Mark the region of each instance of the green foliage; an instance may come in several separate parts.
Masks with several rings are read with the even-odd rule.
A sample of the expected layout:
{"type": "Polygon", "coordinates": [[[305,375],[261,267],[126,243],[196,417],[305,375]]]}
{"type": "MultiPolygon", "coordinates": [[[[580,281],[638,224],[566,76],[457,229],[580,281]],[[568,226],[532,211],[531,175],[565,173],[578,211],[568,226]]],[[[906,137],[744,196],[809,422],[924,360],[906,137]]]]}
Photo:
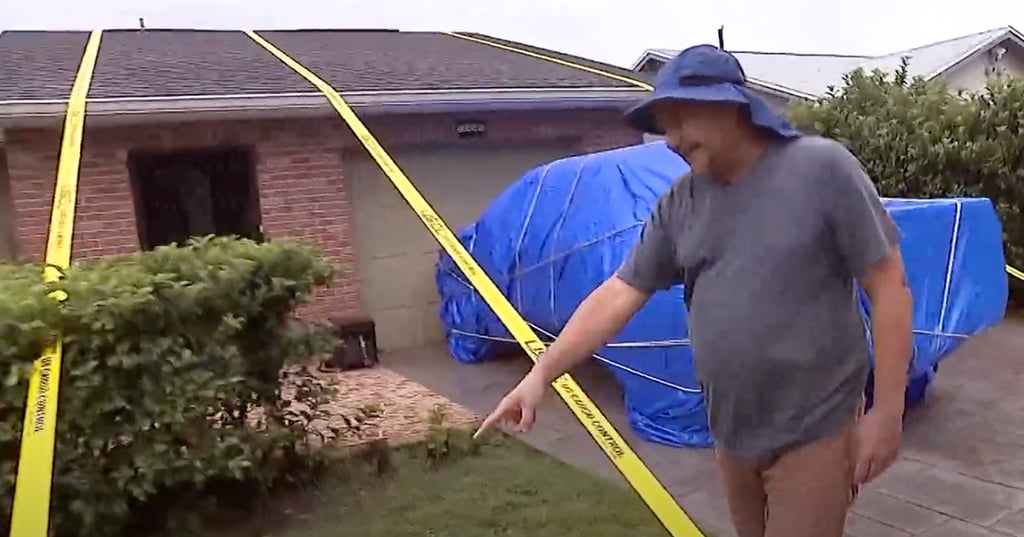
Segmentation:
{"type": "Polygon", "coordinates": [[[790,111],[790,118],[801,128],[842,141],[858,156],[884,196],[917,197],[984,196],[992,200],[1001,216],[1007,259],[1013,266],[1024,266],[1024,219],[1021,212],[1024,201],[1024,81],[1009,77],[992,78],[984,92],[951,94],[941,81],[909,77],[906,59],[895,73],[856,71],[846,76],[842,87],[832,89],[820,100],[795,104],[790,111]]]}
{"type": "MultiPolygon", "coordinates": [[[[300,322],[291,314],[315,287],[328,283],[334,270],[315,250],[304,246],[220,238],[128,256],[73,265],[64,281],[51,286],[42,282],[40,265],[0,264],[0,404],[0,520],[9,521],[28,380],[33,362],[58,333],[63,335],[64,351],[56,441],[51,528],[56,535],[114,536],[163,525],[173,507],[187,505],[187,498],[201,498],[211,490],[261,491],[284,479],[301,479],[313,470],[317,459],[309,445],[308,422],[279,400],[280,380],[285,366],[328,350],[333,343],[327,326],[300,322]],[[70,296],[63,308],[46,295],[57,288],[70,296]]],[[[292,396],[314,414],[325,396],[323,385],[309,382],[292,396]]]]}
{"type": "Polygon", "coordinates": [[[449,460],[456,460],[467,455],[476,455],[481,447],[468,430],[448,426],[448,410],[442,405],[438,405],[430,410],[428,417],[428,431],[423,443],[426,459],[429,463],[435,467],[449,460]]]}

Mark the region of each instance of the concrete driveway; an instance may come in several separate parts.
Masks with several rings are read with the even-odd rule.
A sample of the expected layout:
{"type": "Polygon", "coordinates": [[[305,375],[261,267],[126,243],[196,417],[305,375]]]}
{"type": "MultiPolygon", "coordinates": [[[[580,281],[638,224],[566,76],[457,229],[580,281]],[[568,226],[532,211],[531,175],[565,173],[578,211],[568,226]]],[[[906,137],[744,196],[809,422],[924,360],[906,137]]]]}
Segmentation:
{"type": "MultiPolygon", "coordinates": [[[[989,537],[1024,536],[1024,321],[1009,321],[971,340],[942,364],[927,401],[908,416],[903,455],[893,468],[861,493],[847,529],[849,537],[989,537]]],[[[695,521],[720,537],[734,537],[710,450],[675,449],[640,440],[629,429],[621,401],[621,392],[610,373],[594,362],[574,373],[580,383],[695,521]]],[[[382,356],[383,364],[482,415],[490,411],[504,393],[518,381],[529,365],[525,358],[470,365],[455,363],[442,346],[382,356]]],[[[571,464],[625,482],[556,395],[551,395],[539,415],[535,429],[523,440],[571,464]]]]}

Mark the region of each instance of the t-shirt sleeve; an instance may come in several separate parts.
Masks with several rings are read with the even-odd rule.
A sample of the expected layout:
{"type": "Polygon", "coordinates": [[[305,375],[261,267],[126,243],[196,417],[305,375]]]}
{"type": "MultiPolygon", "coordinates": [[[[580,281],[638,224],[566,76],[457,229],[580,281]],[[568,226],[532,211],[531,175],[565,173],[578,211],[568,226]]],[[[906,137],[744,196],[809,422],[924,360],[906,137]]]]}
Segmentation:
{"type": "Polygon", "coordinates": [[[654,210],[644,224],[639,241],[634,246],[616,273],[618,277],[634,288],[643,292],[652,294],[657,291],[666,289],[677,283],[681,283],[676,258],[671,223],[677,216],[672,213],[673,189],[660,198],[654,210]]]}
{"type": "Polygon", "coordinates": [[[900,231],[885,208],[876,188],[857,158],[837,142],[830,157],[831,171],[825,195],[829,209],[829,218],[845,268],[852,277],[859,279],[866,277],[871,267],[885,258],[893,248],[899,244],[900,231]]]}

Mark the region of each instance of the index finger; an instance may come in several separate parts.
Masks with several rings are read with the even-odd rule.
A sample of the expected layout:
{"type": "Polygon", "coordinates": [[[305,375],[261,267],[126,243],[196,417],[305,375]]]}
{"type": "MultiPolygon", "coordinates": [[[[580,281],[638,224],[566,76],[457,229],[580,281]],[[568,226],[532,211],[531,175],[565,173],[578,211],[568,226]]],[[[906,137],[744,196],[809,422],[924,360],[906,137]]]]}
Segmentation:
{"type": "Polygon", "coordinates": [[[497,408],[484,419],[484,420],[473,435],[473,439],[477,439],[484,433],[493,428],[495,424],[499,421],[502,415],[502,408],[497,408]]]}

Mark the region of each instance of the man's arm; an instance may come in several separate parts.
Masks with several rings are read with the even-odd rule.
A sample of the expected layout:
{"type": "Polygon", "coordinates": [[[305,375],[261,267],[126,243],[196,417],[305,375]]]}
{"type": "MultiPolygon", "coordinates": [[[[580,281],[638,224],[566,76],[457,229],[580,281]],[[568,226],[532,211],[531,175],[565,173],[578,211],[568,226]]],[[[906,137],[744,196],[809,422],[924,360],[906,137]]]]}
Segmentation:
{"type": "Polygon", "coordinates": [[[589,358],[603,345],[617,335],[654,292],[677,283],[677,271],[671,223],[677,216],[673,214],[676,203],[674,187],[661,198],[644,226],[640,239],[616,273],[597,288],[581,303],[564,328],[556,341],[552,344],[534,367],[530,374],[539,376],[548,384],[573,367],[589,358]]]}
{"type": "Polygon", "coordinates": [[[860,281],[870,300],[872,335],[874,350],[874,403],[877,408],[901,417],[904,411],[906,386],[912,352],[912,298],[906,283],[902,259],[898,247],[892,250],[890,254],[870,268],[866,277],[860,281]]]}
{"type": "Polygon", "coordinates": [[[909,365],[912,354],[912,298],[906,282],[904,267],[899,248],[899,231],[884,207],[876,189],[856,158],[838,145],[832,162],[833,168],[826,195],[830,197],[830,218],[844,264],[852,277],[858,280],[870,299],[872,334],[875,363],[874,381],[875,408],[902,417],[909,365]]]}
{"type": "Polygon", "coordinates": [[[545,384],[549,384],[564,373],[593,355],[599,348],[618,334],[633,316],[646,302],[650,295],[631,286],[617,275],[613,275],[592,292],[579,306],[573,314],[557,339],[547,350],[531,371],[531,375],[539,375],[545,384]]]}

